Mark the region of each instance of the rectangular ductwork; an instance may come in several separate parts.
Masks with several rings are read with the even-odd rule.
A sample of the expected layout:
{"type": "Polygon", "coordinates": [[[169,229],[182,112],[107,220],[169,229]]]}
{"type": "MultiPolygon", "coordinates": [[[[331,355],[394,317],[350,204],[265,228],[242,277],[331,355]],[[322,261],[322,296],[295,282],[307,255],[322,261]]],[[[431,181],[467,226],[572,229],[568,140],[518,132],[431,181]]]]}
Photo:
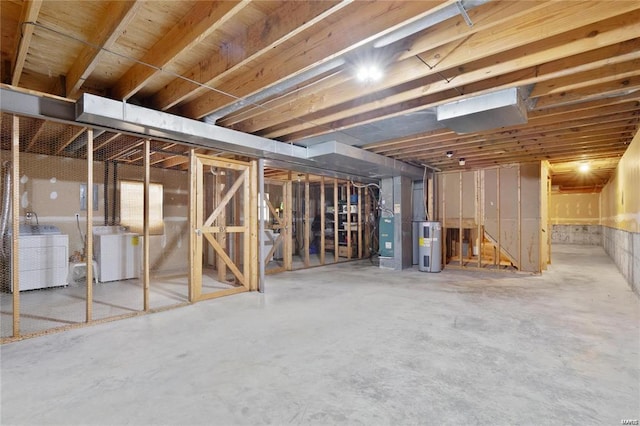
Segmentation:
{"type": "Polygon", "coordinates": [[[92,125],[102,130],[109,129],[125,133],[149,137],[164,141],[176,141],[197,147],[210,148],[265,159],[267,165],[303,172],[328,175],[343,179],[371,181],[386,177],[403,176],[419,179],[423,172],[422,168],[361,149],[333,141],[321,143],[311,148],[281,142],[166,113],[85,93],[76,103],[15,91],[5,86],[0,88],[0,104],[2,111],[74,125],[81,123],[92,125]]]}
{"type": "Polygon", "coordinates": [[[468,98],[437,106],[437,118],[438,122],[459,134],[463,134],[527,123],[527,110],[518,88],[510,88],[499,91],[468,98]]]}

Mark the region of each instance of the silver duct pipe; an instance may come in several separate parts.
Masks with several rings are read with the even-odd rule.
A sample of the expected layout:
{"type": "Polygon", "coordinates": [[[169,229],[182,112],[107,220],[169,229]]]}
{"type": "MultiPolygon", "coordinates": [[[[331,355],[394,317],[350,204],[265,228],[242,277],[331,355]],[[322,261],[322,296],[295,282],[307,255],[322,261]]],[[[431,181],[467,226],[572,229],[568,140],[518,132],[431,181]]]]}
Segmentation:
{"type": "Polygon", "coordinates": [[[9,219],[11,207],[11,202],[12,198],[11,189],[12,164],[11,161],[5,161],[2,165],[4,179],[2,187],[2,202],[0,214],[0,234],[2,237],[2,244],[0,244],[0,257],[4,260],[9,258],[10,252],[8,245],[9,238],[7,238],[9,234],[9,219]]]}

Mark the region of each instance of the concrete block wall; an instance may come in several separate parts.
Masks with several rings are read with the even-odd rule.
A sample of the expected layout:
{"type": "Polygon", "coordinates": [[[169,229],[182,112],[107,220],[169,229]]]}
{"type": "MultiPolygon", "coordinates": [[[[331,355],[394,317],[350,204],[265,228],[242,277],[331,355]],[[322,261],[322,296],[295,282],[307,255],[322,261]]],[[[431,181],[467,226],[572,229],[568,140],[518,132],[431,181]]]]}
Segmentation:
{"type": "Polygon", "coordinates": [[[567,244],[590,245],[602,245],[602,225],[569,225],[553,224],[552,227],[551,242],[554,244],[567,244]]]}
{"type": "Polygon", "coordinates": [[[603,226],[603,246],[606,253],[610,256],[626,279],[636,294],[640,296],[640,234],[603,226]]]}

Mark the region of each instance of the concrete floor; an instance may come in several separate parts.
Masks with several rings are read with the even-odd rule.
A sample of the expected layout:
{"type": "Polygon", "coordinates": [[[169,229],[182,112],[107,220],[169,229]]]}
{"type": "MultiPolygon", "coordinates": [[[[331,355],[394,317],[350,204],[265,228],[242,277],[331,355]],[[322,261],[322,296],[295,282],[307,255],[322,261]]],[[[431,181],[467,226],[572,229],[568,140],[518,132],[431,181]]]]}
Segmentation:
{"type": "Polygon", "coordinates": [[[1,423],[24,425],[61,424],[155,425],[160,424],[366,424],[477,424],[498,425],[525,424],[602,425],[640,418],[640,302],[600,246],[554,246],[551,269],[542,276],[532,276],[447,270],[435,275],[411,270],[400,273],[372,268],[367,260],[269,276],[267,294],[247,293],[153,314],[3,345],[1,349],[1,423]]]}

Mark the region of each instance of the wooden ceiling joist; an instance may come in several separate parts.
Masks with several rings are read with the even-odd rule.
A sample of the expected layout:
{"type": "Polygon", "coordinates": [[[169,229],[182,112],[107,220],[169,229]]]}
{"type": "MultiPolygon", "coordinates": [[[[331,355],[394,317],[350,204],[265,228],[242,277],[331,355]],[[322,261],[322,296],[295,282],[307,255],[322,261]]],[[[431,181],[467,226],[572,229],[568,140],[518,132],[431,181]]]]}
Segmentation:
{"type": "Polygon", "coordinates": [[[20,34],[16,40],[16,45],[14,49],[12,69],[11,84],[15,86],[19,84],[22,74],[24,66],[30,46],[34,30],[34,26],[30,24],[36,22],[43,2],[43,0],[24,0],[21,18],[19,22],[20,28],[20,34]]]}
{"type": "Polygon", "coordinates": [[[89,41],[90,45],[85,45],[66,75],[66,97],[73,98],[77,97],[79,90],[85,81],[91,74],[97,65],[105,50],[111,49],[117,40],[122,34],[135,16],[142,4],[142,0],[128,1],[115,0],[110,2],[106,8],[101,26],[92,33],[92,37],[89,41]]]}
{"type": "Polygon", "coordinates": [[[196,2],[192,9],[160,40],[136,63],[126,73],[112,88],[113,96],[118,99],[128,99],[140,90],[144,84],[164,67],[176,59],[182,52],[191,48],[217,30],[228,20],[248,5],[249,0],[239,1],[205,2],[196,2]]]}

